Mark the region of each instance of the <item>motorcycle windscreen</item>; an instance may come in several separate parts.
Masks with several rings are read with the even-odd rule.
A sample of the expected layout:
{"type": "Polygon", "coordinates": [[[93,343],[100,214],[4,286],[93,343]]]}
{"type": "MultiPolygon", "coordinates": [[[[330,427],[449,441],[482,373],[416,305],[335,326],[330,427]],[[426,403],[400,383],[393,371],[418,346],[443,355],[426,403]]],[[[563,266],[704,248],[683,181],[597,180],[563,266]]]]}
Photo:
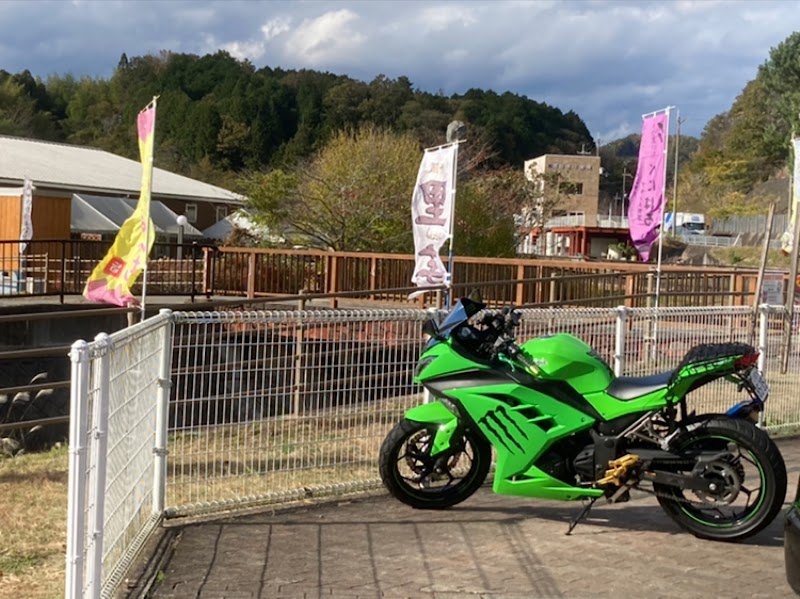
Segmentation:
{"type": "Polygon", "coordinates": [[[438,336],[441,338],[447,338],[454,329],[468,321],[473,316],[478,313],[486,307],[486,305],[478,302],[473,301],[468,298],[461,298],[448,314],[443,321],[438,327],[438,336]]]}

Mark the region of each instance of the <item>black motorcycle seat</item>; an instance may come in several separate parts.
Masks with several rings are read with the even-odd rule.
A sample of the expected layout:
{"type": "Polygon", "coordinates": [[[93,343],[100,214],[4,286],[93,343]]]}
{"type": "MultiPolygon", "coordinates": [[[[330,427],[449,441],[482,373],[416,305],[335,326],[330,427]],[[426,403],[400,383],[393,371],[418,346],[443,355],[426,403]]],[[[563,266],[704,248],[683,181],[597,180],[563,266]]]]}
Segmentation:
{"type": "Polygon", "coordinates": [[[668,371],[657,374],[643,377],[619,377],[612,381],[612,382],[606,390],[606,393],[617,399],[624,400],[633,400],[646,394],[666,387],[670,383],[675,371],[668,371]]]}

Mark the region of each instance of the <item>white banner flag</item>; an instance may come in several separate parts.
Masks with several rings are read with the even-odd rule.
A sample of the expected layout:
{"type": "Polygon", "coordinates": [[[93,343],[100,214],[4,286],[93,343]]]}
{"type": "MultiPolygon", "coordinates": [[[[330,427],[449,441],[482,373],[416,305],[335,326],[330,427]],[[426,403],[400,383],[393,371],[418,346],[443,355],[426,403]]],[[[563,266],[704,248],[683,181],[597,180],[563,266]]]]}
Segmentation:
{"type": "Polygon", "coordinates": [[[31,239],[33,231],[32,224],[32,195],[34,188],[32,181],[26,178],[24,182],[23,190],[21,198],[22,198],[20,234],[20,241],[19,250],[20,254],[24,253],[27,246],[27,241],[31,239]]]}
{"type": "Polygon", "coordinates": [[[417,286],[450,285],[450,277],[439,255],[441,247],[452,236],[455,175],[454,170],[458,144],[454,143],[431,150],[426,150],[421,163],[412,197],[412,218],[416,260],[412,281],[417,286]]]}

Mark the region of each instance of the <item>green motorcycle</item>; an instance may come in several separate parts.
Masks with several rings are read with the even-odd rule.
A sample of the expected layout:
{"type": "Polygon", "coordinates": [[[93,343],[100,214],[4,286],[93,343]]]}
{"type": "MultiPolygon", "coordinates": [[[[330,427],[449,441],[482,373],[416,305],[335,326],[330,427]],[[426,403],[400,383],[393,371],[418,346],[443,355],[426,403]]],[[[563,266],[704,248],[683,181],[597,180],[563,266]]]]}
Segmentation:
{"type": "Polygon", "coordinates": [[[485,483],[495,449],[494,493],[562,500],[584,500],[584,508],[569,524],[568,535],[601,496],[611,502],[628,501],[632,488],[654,494],[664,511],[680,526],[701,538],[736,542],[759,532],[775,518],[786,495],[787,476],[784,461],[772,439],[756,425],[769,389],[756,366],[758,354],[750,345],[737,343],[703,344],[690,350],[676,369],[646,377],[616,377],[610,367],[586,343],[568,333],[545,336],[517,345],[514,334],[521,313],[512,309],[491,313],[481,302],[463,297],[438,326],[432,319],[423,330],[431,337],[416,367],[414,379],[428,391],[434,400],[410,409],[383,441],[379,461],[381,479],[393,497],[415,508],[444,509],[464,501],[485,483]],[[749,395],[722,415],[688,413],[686,394],[723,376],[749,395]]]}

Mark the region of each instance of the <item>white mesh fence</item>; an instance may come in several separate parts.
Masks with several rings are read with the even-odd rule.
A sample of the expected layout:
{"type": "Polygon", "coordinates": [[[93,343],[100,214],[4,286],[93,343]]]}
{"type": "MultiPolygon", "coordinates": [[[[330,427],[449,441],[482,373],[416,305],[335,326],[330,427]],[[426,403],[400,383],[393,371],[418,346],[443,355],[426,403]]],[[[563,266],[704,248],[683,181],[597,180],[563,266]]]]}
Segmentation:
{"type": "Polygon", "coordinates": [[[765,349],[763,359],[764,363],[763,370],[770,387],[770,394],[765,411],[765,423],[768,429],[776,432],[800,428],[800,315],[796,311],[792,322],[788,357],[784,349],[786,343],[785,328],[785,311],[782,307],[769,310],[762,318],[761,332],[762,344],[765,349]]]}
{"type": "MultiPolygon", "coordinates": [[[[638,309],[564,309],[524,310],[518,336],[520,340],[557,332],[569,332],[584,340],[622,376],[645,376],[676,368],[686,353],[696,344],[735,342],[756,344],[752,307],[730,307],[638,309]]],[[[719,380],[695,390],[687,396],[689,409],[701,412],[723,412],[745,397],[737,394],[736,386],[727,381],[719,380]]]]}
{"type": "Polygon", "coordinates": [[[160,519],[159,510],[154,510],[153,489],[156,482],[154,460],[157,396],[164,344],[170,334],[171,322],[165,314],[110,336],[102,334],[92,343],[77,342],[73,347],[73,403],[70,444],[71,455],[67,563],[67,597],[108,597],[112,594],[139,548],[160,519]]]}
{"type": "MultiPolygon", "coordinates": [[[[425,339],[420,327],[432,313],[418,310],[375,310],[371,311],[341,311],[194,313],[176,314],[174,384],[169,418],[170,428],[167,495],[168,515],[180,515],[366,488],[377,485],[377,457],[381,440],[406,409],[420,401],[422,390],[411,382],[413,370],[425,339]]],[[[642,309],[556,309],[524,310],[518,340],[565,331],[584,339],[623,376],[642,376],[676,368],[689,349],[700,343],[744,342],[759,344],[752,309],[744,307],[642,309]]],[[[719,380],[690,393],[688,406],[699,412],[723,412],[745,397],[729,381],[719,380]]],[[[800,422],[800,411],[782,389],[780,378],[770,400],[767,426],[800,422]]],[[[779,351],[780,333],[770,336],[771,352],[779,351]]],[[[765,362],[768,380],[772,380],[774,360],[765,362]]]]}
{"type": "Polygon", "coordinates": [[[334,491],[356,490],[377,484],[376,459],[383,436],[408,408],[421,400],[421,389],[412,383],[413,370],[424,339],[420,327],[429,314],[419,310],[376,310],[372,311],[326,311],[176,314],[174,385],[169,417],[170,431],[167,489],[171,515],[304,497],[334,491]]]}
{"type": "MultiPolygon", "coordinates": [[[[412,383],[413,371],[426,338],[421,330],[431,311],[391,310],[194,313],[163,314],[103,340],[73,350],[73,385],[67,587],[74,597],[108,595],[119,583],[132,558],[163,515],[172,516],[217,512],[254,505],[365,490],[378,486],[377,459],[382,439],[407,409],[423,400],[420,387],[412,383]]],[[[690,347],[704,342],[746,342],[762,348],[761,366],[771,387],[764,424],[772,431],[800,426],[800,403],[795,392],[800,378],[800,341],[796,339],[783,369],[784,318],[781,310],[764,311],[757,320],[749,307],[714,308],[524,310],[518,340],[565,331],[584,339],[623,376],[642,376],[676,368],[690,347]]],[[[744,398],[729,381],[716,381],[690,394],[688,406],[701,412],[722,412],[744,398]]]]}

